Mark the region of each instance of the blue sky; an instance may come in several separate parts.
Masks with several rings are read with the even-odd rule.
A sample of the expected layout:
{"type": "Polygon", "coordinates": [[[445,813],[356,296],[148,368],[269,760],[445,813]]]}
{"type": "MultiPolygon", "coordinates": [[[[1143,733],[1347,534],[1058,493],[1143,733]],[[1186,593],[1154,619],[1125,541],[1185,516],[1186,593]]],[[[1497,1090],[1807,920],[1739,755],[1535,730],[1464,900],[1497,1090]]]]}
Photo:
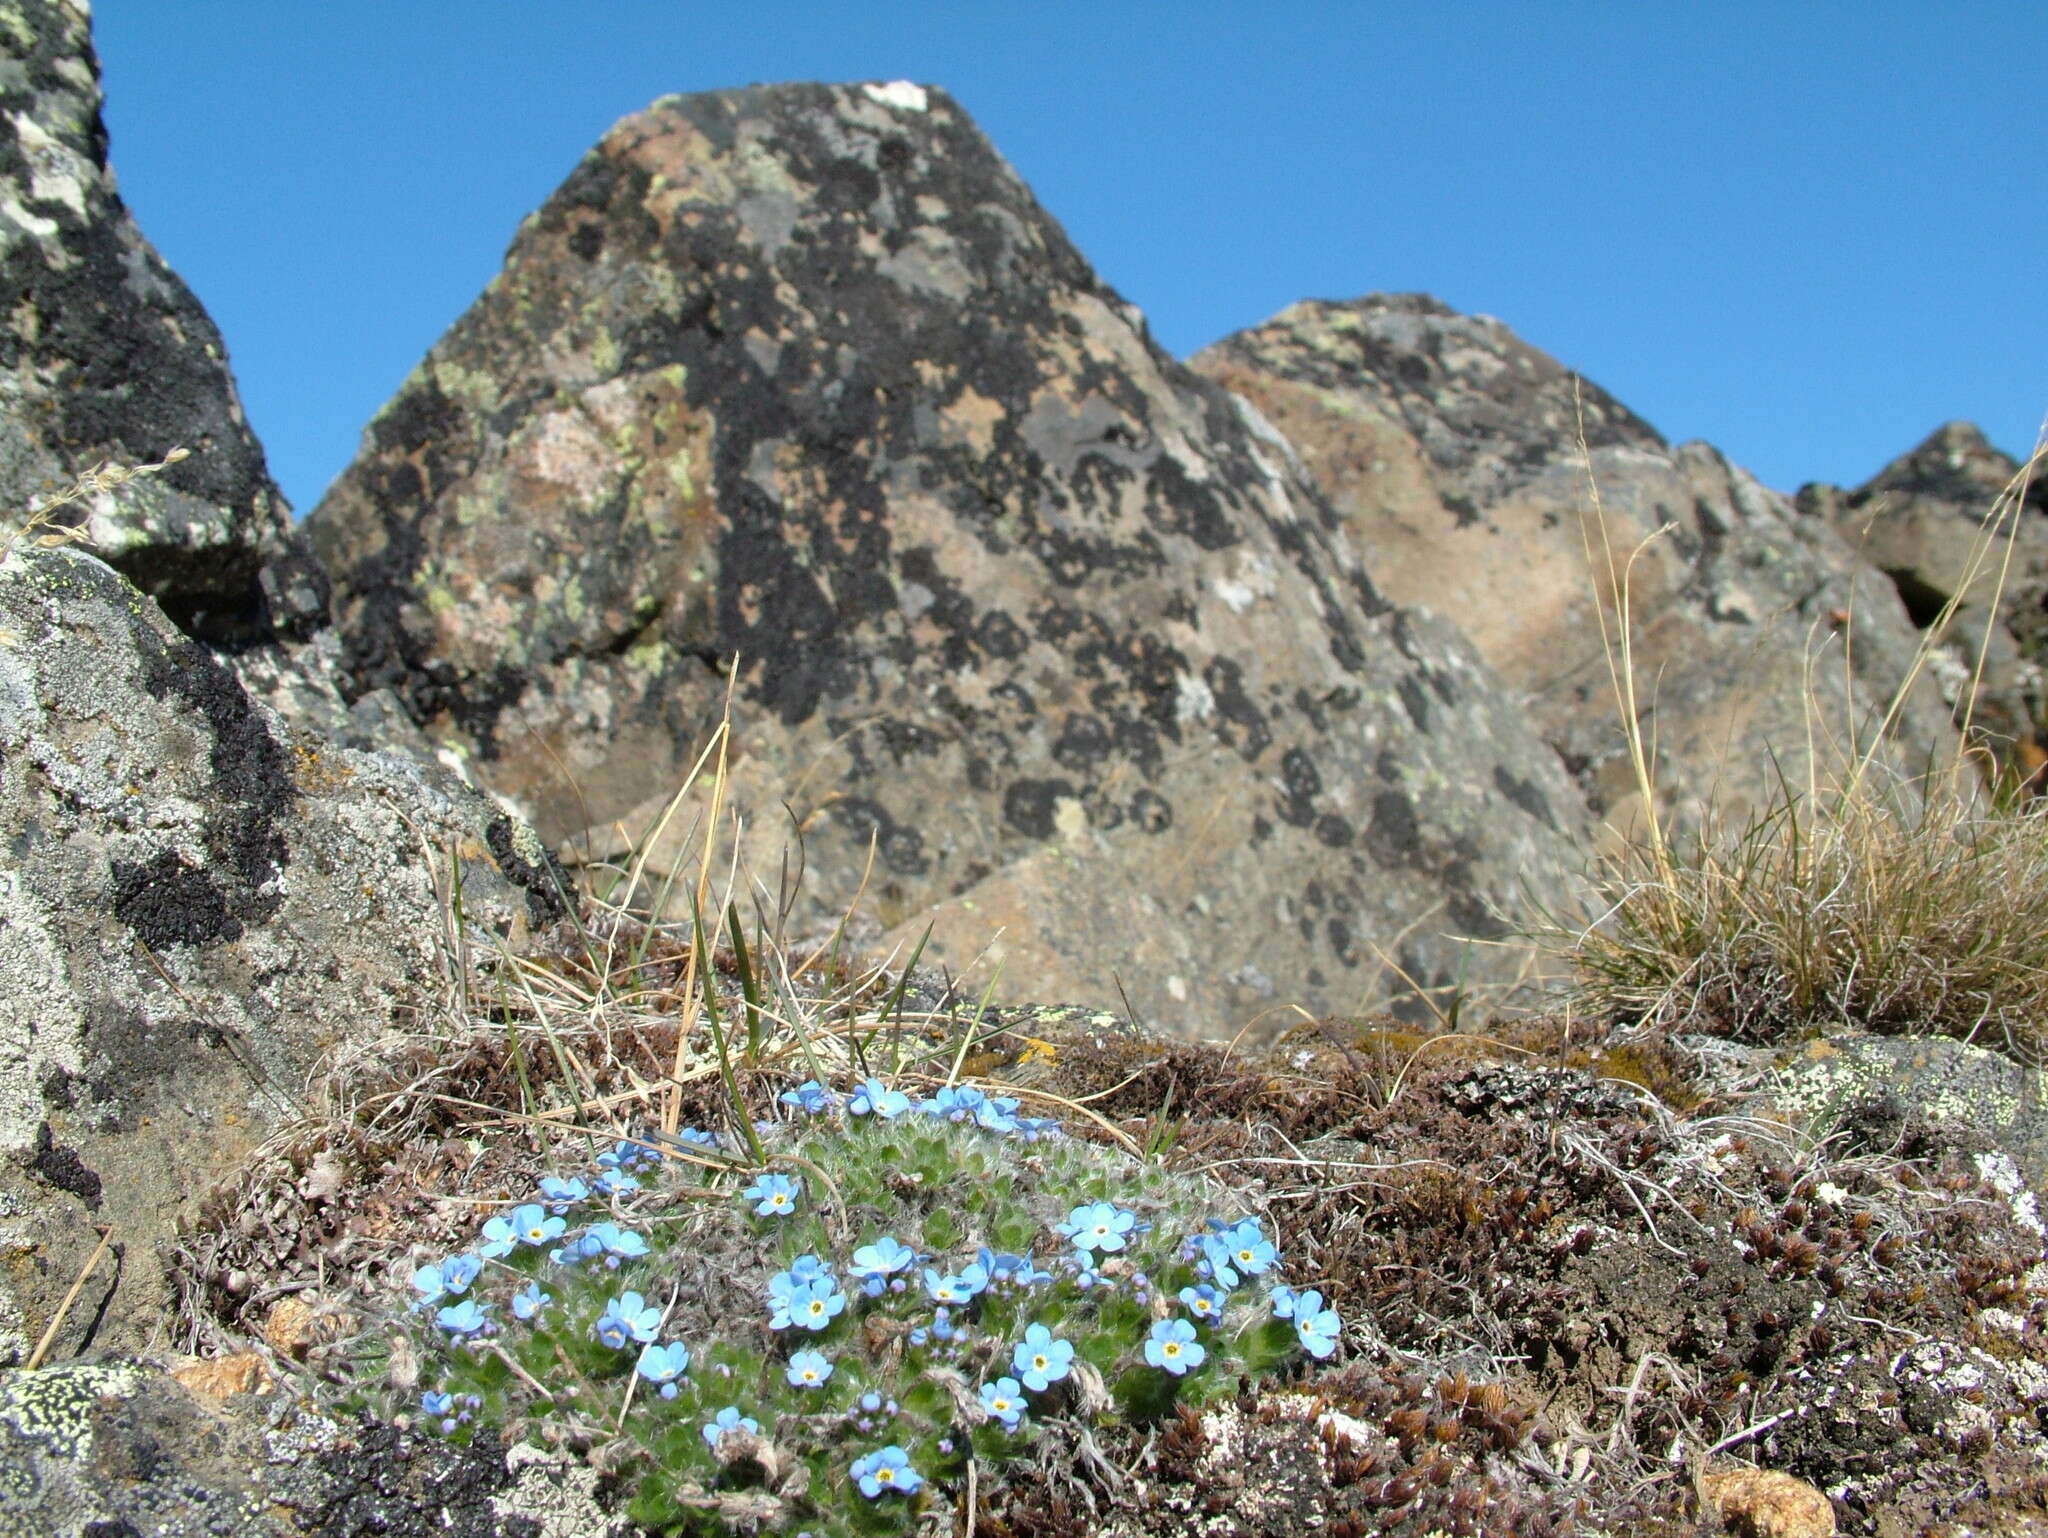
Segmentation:
{"type": "Polygon", "coordinates": [[[1782,490],[1813,478],[1857,483],[1948,418],[1973,418],[2009,453],[2029,449],[2048,406],[2048,180],[2036,79],[2048,14],[2033,4],[1464,4],[1116,3],[793,4],[634,0],[97,0],[114,167],[141,226],[213,313],[278,479],[303,513],[352,456],[363,424],[493,274],[514,231],[612,122],[665,93],[794,79],[919,79],[958,96],[1108,280],[1147,311],[1160,341],[1181,355],[1298,300],[1417,288],[1507,324],[1616,394],[1673,439],[1706,438],[1782,490]]]}

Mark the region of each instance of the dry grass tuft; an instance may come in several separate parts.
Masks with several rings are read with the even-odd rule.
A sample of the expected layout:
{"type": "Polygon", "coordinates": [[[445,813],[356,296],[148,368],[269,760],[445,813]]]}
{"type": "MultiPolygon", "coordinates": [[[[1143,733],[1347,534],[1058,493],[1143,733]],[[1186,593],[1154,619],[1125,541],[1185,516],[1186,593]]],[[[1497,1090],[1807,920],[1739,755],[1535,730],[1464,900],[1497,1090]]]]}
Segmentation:
{"type": "MultiPolygon", "coordinates": [[[[1590,563],[1610,574],[1611,603],[1600,608],[1613,681],[1647,817],[1644,828],[1595,871],[1600,916],[1590,924],[1545,914],[1535,936],[1561,953],[1576,977],[1572,1007],[1600,1023],[1681,1027],[1752,1041],[1777,1041],[1845,1027],[1900,1033],[1940,1033],[1998,1048],[2027,1063],[2048,1059],[2048,802],[2030,798],[1972,737],[1968,702],[1953,761],[1916,777],[1889,772],[1883,754],[1906,697],[1954,613],[1954,600],[1927,631],[1913,666],[1878,722],[1809,723],[1811,769],[1803,786],[1781,775],[1777,801],[1737,824],[1710,816],[1697,828],[1682,831],[1661,820],[1632,690],[1628,566],[1612,549],[1588,456],[1590,563]]],[[[1974,581],[2006,520],[2018,517],[2038,452],[1984,517],[1967,576],[1974,581]]],[[[1987,609],[1995,617],[2005,577],[2002,570],[1987,609]]]]}
{"type": "Polygon", "coordinates": [[[67,523],[64,518],[65,510],[88,498],[109,492],[130,482],[159,473],[189,457],[190,450],[173,447],[162,460],[131,467],[107,461],[82,472],[72,484],[32,509],[16,528],[0,530],[0,560],[5,560],[19,542],[27,538],[42,548],[87,540],[85,523],[67,523]]]}
{"type": "Polygon", "coordinates": [[[1611,905],[1607,921],[1571,936],[1565,951],[1576,973],[1580,1005],[1604,1021],[1681,1026],[1750,1041],[1774,1041],[1846,1025],[1884,1032],[1940,1033],[1992,1046],[2032,1063],[2048,1055],[2048,804],[1983,806],[1943,780],[1923,796],[1861,792],[1812,803],[1790,793],[1767,813],[1734,830],[1712,824],[1672,845],[1661,867],[1640,844],[1621,852],[1600,874],[1611,905]]]}

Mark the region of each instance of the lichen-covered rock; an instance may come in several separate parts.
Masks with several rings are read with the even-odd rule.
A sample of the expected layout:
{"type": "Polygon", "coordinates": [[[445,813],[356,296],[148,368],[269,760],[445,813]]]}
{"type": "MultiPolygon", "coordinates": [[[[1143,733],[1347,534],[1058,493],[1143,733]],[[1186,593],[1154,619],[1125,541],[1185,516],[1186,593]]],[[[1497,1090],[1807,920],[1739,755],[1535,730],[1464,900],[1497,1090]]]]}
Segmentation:
{"type": "MultiPolygon", "coordinates": [[[[1633,564],[1631,584],[1639,720],[1657,748],[1665,803],[1696,811],[1712,798],[1726,811],[1771,800],[1780,772],[1803,786],[1809,731],[1863,740],[1907,674],[1917,636],[1888,585],[1841,541],[1703,443],[1670,447],[1649,424],[1490,317],[1462,315],[1424,295],[1374,295],[1346,303],[1307,301],[1201,352],[1192,366],[1250,399],[1298,446],[1391,601],[1429,605],[1464,627],[1488,662],[1528,698],[1545,735],[1578,773],[1593,805],[1620,827],[1640,812],[1595,609],[1593,572],[1620,574],[1640,543],[1670,524],[1633,564]],[[1589,469],[1607,518],[1611,564],[1592,514],[1589,469]]],[[[1939,699],[1925,682],[1914,689],[1896,726],[1903,763],[1954,747],[1939,699]]]]}
{"type": "MultiPolygon", "coordinates": [[[[2048,1194],[2048,1074],[2007,1054],[1945,1036],[1889,1036],[1845,1030],[1814,1041],[1770,1064],[1769,1086],[1755,1096],[1755,1108],[1790,1120],[1821,1138],[1842,1131],[1859,1147],[1881,1152],[1910,1121],[1968,1139],[1979,1139],[2011,1160],[2022,1187],[2048,1194]]],[[[1987,1168],[1985,1178],[2000,1179],[1987,1168]]]]}
{"type": "Polygon", "coordinates": [[[395,1538],[603,1538],[626,1527],[596,1503],[593,1472],[525,1447],[506,1451],[490,1437],[463,1448],[386,1425],[346,1426],[307,1408],[239,1395],[212,1406],[194,1399],[174,1379],[146,1361],[106,1358],[10,1374],[0,1371],[0,1538],[96,1538],[146,1533],[155,1538],[353,1538],[372,1532],[395,1538]]]}
{"type": "Polygon", "coordinates": [[[1929,628],[1952,598],[1957,610],[1942,634],[1934,676],[1959,713],[1972,676],[1982,672],[1972,719],[2029,771],[2048,761],[2048,691],[2042,672],[2048,664],[2048,477],[2038,472],[2022,486],[2018,463],[1989,443],[1977,426],[1951,421],[1853,491],[1818,483],[1800,488],[1799,509],[1827,522],[1893,581],[1916,625],[1929,628]]]}
{"type": "Polygon", "coordinates": [[[0,512],[18,516],[102,460],[136,466],[184,446],[192,456],[159,476],[135,482],[78,506],[98,552],[156,600],[182,629],[207,640],[237,644],[311,626],[324,614],[325,582],[298,534],[243,415],[218,332],[203,308],[140,233],[119,197],[110,165],[87,5],[79,0],[8,0],[0,6],[0,356],[0,512]]]}
{"type": "Polygon", "coordinates": [[[8,1538],[91,1538],[110,1533],[148,1533],[180,1538],[233,1534],[281,1534],[244,1463],[262,1463],[261,1439],[250,1426],[238,1427],[199,1406],[171,1380],[144,1364],[116,1359],[76,1363],[0,1376],[0,1534],[8,1538]]]}
{"type": "Polygon", "coordinates": [[[150,1336],[163,1278],[152,1248],[206,1185],[295,1101],[309,1067],[334,1043],[391,1028],[402,1012],[424,1008],[442,986],[445,918],[438,888],[459,871],[466,916],[506,932],[559,915],[557,887],[531,831],[461,783],[409,760],[337,748],[291,729],[254,702],[211,651],[175,630],[155,605],[99,561],[74,549],[17,549],[0,566],[0,1256],[0,1362],[20,1357],[110,1225],[119,1247],[88,1282],[58,1343],[66,1351],[88,1335],[110,1345],[150,1336]]]}
{"type": "MultiPolygon", "coordinates": [[[[771,881],[781,846],[799,829],[811,912],[832,915],[853,897],[874,842],[868,911],[899,924],[998,884],[1010,995],[1044,997],[1041,968],[1075,1001],[1119,1007],[1116,977],[1148,1018],[1223,1027],[1287,998],[1347,1008],[1389,986],[1376,944],[1426,984],[1513,969],[1441,935],[1496,932],[1487,904],[1564,882],[1576,795],[1461,637],[1395,612],[1373,587],[1332,511],[1264,420],[1159,352],[1137,311],[1107,288],[952,99],[904,84],[784,86],[665,99],[614,128],[519,234],[503,270],[368,428],[360,455],[309,520],[337,585],[352,688],[393,687],[432,734],[463,749],[552,836],[644,829],[715,725],[736,662],[734,803],[754,820],[753,868],[771,881]]],[[[972,962],[990,931],[971,921],[935,940],[928,961],[972,962]]]]}

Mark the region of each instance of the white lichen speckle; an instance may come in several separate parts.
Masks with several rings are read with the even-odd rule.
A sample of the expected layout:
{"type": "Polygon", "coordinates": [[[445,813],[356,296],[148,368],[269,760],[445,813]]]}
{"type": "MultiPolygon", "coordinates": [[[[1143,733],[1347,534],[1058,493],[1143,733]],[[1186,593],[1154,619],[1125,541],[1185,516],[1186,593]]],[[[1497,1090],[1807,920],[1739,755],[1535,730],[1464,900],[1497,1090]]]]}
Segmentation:
{"type": "Polygon", "coordinates": [[[2036,1235],[2048,1234],[2039,1210],[2038,1202],[2014,1160],[2006,1153],[1993,1151],[1975,1154],[1975,1162],[1980,1176],[2006,1199],[2016,1222],[2036,1235]]]}
{"type": "Polygon", "coordinates": [[[928,108],[928,94],[924,88],[906,79],[884,83],[869,83],[863,87],[865,94],[874,101],[897,109],[923,113],[928,108]]]}
{"type": "Polygon", "coordinates": [[[1248,585],[1234,578],[1217,578],[1211,586],[1219,598],[1235,612],[1241,613],[1253,602],[1256,595],[1248,585]]]}

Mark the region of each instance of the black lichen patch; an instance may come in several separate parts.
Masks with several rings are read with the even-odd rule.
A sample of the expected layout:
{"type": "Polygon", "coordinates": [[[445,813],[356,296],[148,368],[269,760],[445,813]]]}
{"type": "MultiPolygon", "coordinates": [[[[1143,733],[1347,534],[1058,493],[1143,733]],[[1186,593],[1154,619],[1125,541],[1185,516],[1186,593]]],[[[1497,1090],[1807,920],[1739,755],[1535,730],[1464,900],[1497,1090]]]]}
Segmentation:
{"type": "Polygon", "coordinates": [[[1402,676],[1396,687],[1400,699],[1416,728],[1421,731],[1429,731],[1430,709],[1428,698],[1419,681],[1413,674],[1402,676]]]}
{"type": "Polygon", "coordinates": [[[49,1123],[43,1122],[38,1129],[36,1148],[29,1163],[34,1173],[49,1184],[79,1198],[90,1211],[97,1212],[101,1206],[102,1182],[99,1174],[86,1165],[74,1147],[56,1145],[49,1123]]]}
{"type": "Polygon", "coordinates": [[[1005,789],[1004,814],[1009,825],[1026,836],[1035,839],[1049,839],[1056,830],[1057,807],[1060,800],[1073,798],[1075,793],[1072,783],[1064,779],[1016,779],[1005,789]]]}
{"type": "Polygon", "coordinates": [[[1496,765],[1493,776],[1496,788],[1514,804],[1547,826],[1556,827],[1555,819],[1547,799],[1533,782],[1513,775],[1505,766],[1496,765]]]}
{"type": "Polygon", "coordinates": [[[1174,819],[1172,805],[1162,795],[1144,788],[1133,795],[1129,808],[1129,819],[1146,832],[1156,834],[1165,832],[1172,827],[1174,819]]]}
{"type": "Polygon", "coordinates": [[[147,863],[112,862],[111,911],[154,951],[182,945],[200,946],[238,939],[244,931],[241,923],[229,910],[227,895],[208,872],[193,866],[174,850],[164,850],[147,863]]]}
{"type": "Polygon", "coordinates": [[[1366,850],[1382,867],[1393,868],[1415,864],[1422,856],[1423,848],[1420,824],[1411,801],[1402,790],[1390,788],[1374,793],[1372,814],[1365,837],[1366,850]]]}
{"type": "Polygon", "coordinates": [[[899,822],[877,801],[864,797],[843,797],[833,803],[830,810],[834,820],[863,845],[872,843],[889,869],[900,876],[921,875],[929,869],[929,861],[924,851],[923,836],[917,829],[899,822]]]}
{"type": "Polygon", "coordinates": [[[478,1431],[466,1446],[422,1437],[364,1418],[347,1445],[318,1455],[317,1461],[330,1492],[327,1504],[307,1528],[308,1538],[354,1538],[370,1532],[390,1538],[541,1538],[541,1524],[529,1518],[500,1518],[492,1501],[512,1484],[502,1443],[488,1431],[478,1431]]]}
{"type": "Polygon", "coordinates": [[[573,889],[571,879],[552,853],[541,846],[531,851],[540,855],[537,861],[522,853],[513,818],[506,814],[493,819],[486,829],[486,844],[501,872],[525,892],[528,915],[535,926],[546,926],[564,917],[568,910],[567,894],[573,889]]]}
{"type": "Polygon", "coordinates": [[[1109,756],[1113,747],[1111,735],[1100,718],[1085,712],[1076,712],[1068,717],[1052,749],[1054,761],[1075,773],[1086,773],[1096,770],[1109,756]]]}
{"type": "Polygon", "coordinates": [[[204,830],[208,874],[219,884],[226,913],[236,923],[257,924],[273,916],[283,898],[277,883],[290,859],[283,828],[298,800],[287,753],[233,675],[206,649],[186,640],[167,647],[140,627],[136,633],[145,643],[144,685],[152,696],[203,719],[211,734],[209,761],[214,776],[203,800],[207,808],[204,830]]]}
{"type": "Polygon", "coordinates": [[[1322,793],[1323,783],[1312,756],[1304,747],[1297,745],[1287,750],[1280,761],[1281,789],[1277,801],[1277,811],[1282,820],[1296,827],[1305,827],[1312,824],[1316,816],[1314,801],[1322,793]]]}

